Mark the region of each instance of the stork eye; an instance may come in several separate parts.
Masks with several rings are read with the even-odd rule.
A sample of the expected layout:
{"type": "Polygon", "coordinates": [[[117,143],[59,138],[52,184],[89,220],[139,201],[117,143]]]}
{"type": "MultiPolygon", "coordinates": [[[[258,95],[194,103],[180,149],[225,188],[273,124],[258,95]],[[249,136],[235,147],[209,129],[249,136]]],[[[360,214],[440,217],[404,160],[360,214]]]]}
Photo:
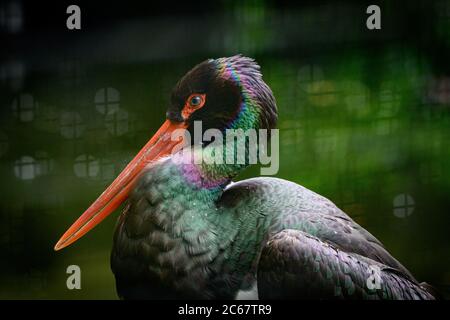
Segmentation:
{"type": "Polygon", "coordinates": [[[206,94],[201,94],[195,93],[190,95],[188,99],[186,100],[185,105],[182,110],[181,113],[184,120],[188,119],[191,115],[192,113],[201,108],[205,105],[206,99],[206,94]]]}
{"type": "Polygon", "coordinates": [[[194,107],[198,107],[201,106],[204,102],[204,100],[202,96],[198,95],[194,95],[190,97],[189,102],[190,106],[194,107]]]}

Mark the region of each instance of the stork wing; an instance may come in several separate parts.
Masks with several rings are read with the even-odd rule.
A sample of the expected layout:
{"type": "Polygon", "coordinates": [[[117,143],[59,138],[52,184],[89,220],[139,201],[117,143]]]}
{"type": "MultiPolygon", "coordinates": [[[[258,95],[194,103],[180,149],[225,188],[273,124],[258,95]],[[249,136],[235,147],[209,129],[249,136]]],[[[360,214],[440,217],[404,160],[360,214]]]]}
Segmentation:
{"type": "Polygon", "coordinates": [[[258,292],[261,299],[385,299],[407,299],[426,300],[434,298],[425,288],[398,270],[371,259],[355,253],[349,253],[341,250],[332,244],[298,230],[286,229],[270,237],[262,251],[258,267],[258,292]]]}

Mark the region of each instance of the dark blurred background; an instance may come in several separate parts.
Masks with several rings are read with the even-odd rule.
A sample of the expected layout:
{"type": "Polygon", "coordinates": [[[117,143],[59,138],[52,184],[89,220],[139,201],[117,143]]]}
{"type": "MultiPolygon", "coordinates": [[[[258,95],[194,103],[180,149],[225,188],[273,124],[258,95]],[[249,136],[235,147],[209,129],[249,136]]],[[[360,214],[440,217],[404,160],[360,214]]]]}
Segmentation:
{"type": "MultiPolygon", "coordinates": [[[[273,90],[278,102],[281,145],[279,177],[294,181],[328,197],[374,235],[421,281],[427,281],[448,293],[450,285],[450,165],[450,1],[365,2],[357,1],[167,1],[162,2],[60,1],[54,3],[43,1],[1,0],[0,8],[0,298],[65,298],[116,298],[113,276],[108,265],[116,213],[74,245],[60,252],[52,251],[56,240],[113,179],[163,122],[171,88],[186,71],[206,58],[242,54],[255,58],[261,66],[264,78],[273,90]],[[82,273],[82,290],[66,289],[67,265],[80,265],[82,273]],[[72,3],[81,7],[81,30],[71,31],[66,28],[66,9],[72,3]],[[368,30],[366,8],[371,3],[381,7],[381,30],[368,30]]],[[[256,167],[241,174],[240,179],[260,174],[256,167]]]]}

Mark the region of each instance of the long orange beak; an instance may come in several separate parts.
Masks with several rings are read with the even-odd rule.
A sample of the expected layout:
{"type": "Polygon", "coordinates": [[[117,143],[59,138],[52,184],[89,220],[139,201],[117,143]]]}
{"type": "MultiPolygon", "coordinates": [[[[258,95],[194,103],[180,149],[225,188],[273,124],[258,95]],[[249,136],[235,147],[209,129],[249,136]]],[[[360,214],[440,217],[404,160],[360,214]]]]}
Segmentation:
{"type": "Polygon", "coordinates": [[[54,248],[56,251],[68,246],[80,238],[92,229],[116,209],[126,199],[143,169],[151,162],[170,154],[181,141],[172,141],[172,133],[177,129],[184,129],[188,126],[184,123],[174,123],[167,119],[157,132],[139,152],[113,182],[98,198],[71,226],[58,241],[54,248]]]}

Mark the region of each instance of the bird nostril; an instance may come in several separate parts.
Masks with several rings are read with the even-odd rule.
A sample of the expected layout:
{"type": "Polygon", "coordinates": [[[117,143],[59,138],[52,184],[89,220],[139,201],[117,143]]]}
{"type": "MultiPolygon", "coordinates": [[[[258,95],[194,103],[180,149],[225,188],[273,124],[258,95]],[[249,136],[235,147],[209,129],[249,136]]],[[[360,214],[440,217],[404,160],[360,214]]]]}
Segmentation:
{"type": "Polygon", "coordinates": [[[166,119],[171,120],[177,122],[183,122],[184,120],[181,115],[180,112],[172,111],[167,111],[166,114],[166,119]]]}

